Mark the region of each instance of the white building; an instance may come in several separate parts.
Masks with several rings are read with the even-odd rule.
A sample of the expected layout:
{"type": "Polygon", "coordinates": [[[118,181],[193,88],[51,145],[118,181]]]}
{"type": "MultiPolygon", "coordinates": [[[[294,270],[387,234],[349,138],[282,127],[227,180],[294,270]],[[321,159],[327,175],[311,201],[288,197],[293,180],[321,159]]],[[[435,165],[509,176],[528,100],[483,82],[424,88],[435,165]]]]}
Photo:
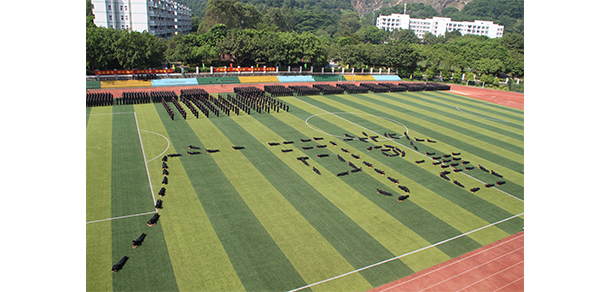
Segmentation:
{"type": "Polygon", "coordinates": [[[452,21],[450,18],[438,17],[423,19],[410,18],[410,16],[405,14],[394,14],[386,16],[380,15],[377,19],[377,28],[391,31],[395,29],[409,29],[414,31],[419,38],[423,38],[427,31],[437,36],[443,35],[447,32],[458,30],[463,35],[483,35],[492,38],[501,38],[503,34],[504,26],[496,24],[490,21],[475,20],[474,22],[461,21],[452,21]]]}
{"type": "Polygon", "coordinates": [[[182,31],[183,35],[189,32],[191,28],[190,20],[191,18],[191,9],[181,4],[168,0],[91,0],[93,6],[94,24],[99,27],[104,27],[118,29],[128,29],[141,32],[146,31],[156,36],[165,38],[182,31]]]}

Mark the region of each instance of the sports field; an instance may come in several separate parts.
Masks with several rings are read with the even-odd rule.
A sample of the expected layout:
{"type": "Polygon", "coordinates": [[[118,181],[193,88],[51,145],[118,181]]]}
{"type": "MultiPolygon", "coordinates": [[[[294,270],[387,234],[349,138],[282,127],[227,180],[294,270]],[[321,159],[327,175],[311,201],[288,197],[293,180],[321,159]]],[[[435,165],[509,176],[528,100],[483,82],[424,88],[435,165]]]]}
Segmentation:
{"type": "Polygon", "coordinates": [[[524,111],[442,91],[417,92],[313,96],[277,97],[290,105],[290,111],[244,114],[196,119],[189,111],[186,121],[179,115],[172,121],[161,103],[87,108],[87,225],[87,291],[283,291],[296,290],[331,291],[365,291],[413,274],[522,231],[524,223],[524,111]],[[162,156],[174,153],[183,155],[168,159],[168,185],[162,185],[162,156]],[[163,200],[159,223],[149,228],[146,223],[155,213],[155,200],[163,200]],[[115,275],[110,268],[124,256],[130,257],[125,267],[115,275]],[[356,137],[379,136],[378,141],[344,141],[345,134],[356,137]],[[142,246],[132,250],[131,242],[143,233],[148,234],[142,246]],[[397,197],[407,194],[397,186],[406,186],[410,191],[408,199],[398,203],[397,197]],[[388,158],[381,149],[392,149],[400,148],[399,154],[388,158]],[[348,162],[363,170],[342,176],[336,174],[354,169],[348,162]],[[164,198],[156,195],[163,186],[168,190],[164,198]],[[441,171],[449,171],[448,180],[438,176],[441,171]],[[389,192],[394,196],[377,194],[377,189],[389,192]],[[308,156],[307,165],[295,158],[308,156]],[[395,133],[398,139],[386,138],[385,134],[395,133]],[[206,153],[205,149],[219,149],[217,153],[206,153]],[[202,151],[197,155],[187,155],[187,151],[202,151]],[[187,149],[189,145],[198,146],[201,150],[187,149]],[[232,146],[244,146],[243,150],[233,150],[232,146]],[[398,180],[398,184],[392,183],[388,177],[398,180]]]}

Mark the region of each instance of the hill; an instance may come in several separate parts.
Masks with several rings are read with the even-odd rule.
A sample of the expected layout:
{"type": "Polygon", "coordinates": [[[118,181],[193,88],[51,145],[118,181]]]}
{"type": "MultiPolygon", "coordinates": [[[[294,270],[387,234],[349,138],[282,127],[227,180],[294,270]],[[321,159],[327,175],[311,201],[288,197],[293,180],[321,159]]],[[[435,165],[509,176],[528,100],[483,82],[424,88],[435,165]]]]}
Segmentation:
{"type": "Polygon", "coordinates": [[[458,10],[462,10],[466,4],[474,0],[388,0],[351,0],[351,3],[355,10],[362,16],[367,13],[375,11],[380,9],[383,7],[389,7],[397,5],[411,4],[420,3],[424,5],[428,5],[433,7],[436,11],[440,12],[447,7],[454,7],[458,9],[458,10]]]}

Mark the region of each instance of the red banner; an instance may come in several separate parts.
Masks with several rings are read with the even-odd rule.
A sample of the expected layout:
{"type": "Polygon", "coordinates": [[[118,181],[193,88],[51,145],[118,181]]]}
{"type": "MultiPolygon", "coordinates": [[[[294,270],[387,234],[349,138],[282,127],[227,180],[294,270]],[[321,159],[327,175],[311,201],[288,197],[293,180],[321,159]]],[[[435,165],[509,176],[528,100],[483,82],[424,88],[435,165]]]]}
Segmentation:
{"type": "Polygon", "coordinates": [[[173,69],[140,69],[138,70],[95,70],[95,75],[123,75],[140,74],[144,74],[169,73],[173,73],[173,69]]]}
{"type": "Polygon", "coordinates": [[[215,72],[251,72],[274,71],[277,69],[274,67],[258,67],[260,68],[254,67],[234,68],[229,67],[227,68],[213,68],[214,73],[215,72]]]}

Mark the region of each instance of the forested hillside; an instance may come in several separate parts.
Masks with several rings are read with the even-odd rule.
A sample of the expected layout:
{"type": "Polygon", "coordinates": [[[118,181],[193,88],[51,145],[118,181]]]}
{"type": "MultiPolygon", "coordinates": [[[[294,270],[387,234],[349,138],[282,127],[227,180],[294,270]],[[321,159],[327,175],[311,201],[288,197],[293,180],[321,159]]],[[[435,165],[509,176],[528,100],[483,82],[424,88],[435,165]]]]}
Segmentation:
{"type": "Polygon", "coordinates": [[[505,35],[500,39],[492,39],[482,36],[462,36],[457,30],[438,37],[428,33],[420,40],[412,30],[395,30],[391,32],[378,29],[372,23],[375,15],[402,12],[405,5],[386,7],[362,17],[350,6],[347,0],[326,1],[306,0],[254,0],[241,2],[237,0],[208,0],[205,11],[191,34],[177,35],[169,39],[160,39],[145,33],[121,31],[95,27],[90,16],[87,20],[87,68],[90,72],[95,69],[116,68],[132,69],[162,66],[168,62],[179,62],[188,66],[227,66],[231,63],[238,66],[312,66],[318,68],[324,67],[332,61],[353,68],[370,68],[391,67],[402,77],[442,74],[448,80],[452,74],[471,76],[476,75],[492,84],[495,76],[507,74],[521,79],[524,75],[523,0],[475,0],[465,5],[462,11],[452,8],[446,8],[439,12],[424,4],[407,4],[407,10],[417,17],[447,16],[460,20],[487,19],[507,23],[505,35]],[[234,56],[232,61],[220,61],[220,55],[234,56]]]}

